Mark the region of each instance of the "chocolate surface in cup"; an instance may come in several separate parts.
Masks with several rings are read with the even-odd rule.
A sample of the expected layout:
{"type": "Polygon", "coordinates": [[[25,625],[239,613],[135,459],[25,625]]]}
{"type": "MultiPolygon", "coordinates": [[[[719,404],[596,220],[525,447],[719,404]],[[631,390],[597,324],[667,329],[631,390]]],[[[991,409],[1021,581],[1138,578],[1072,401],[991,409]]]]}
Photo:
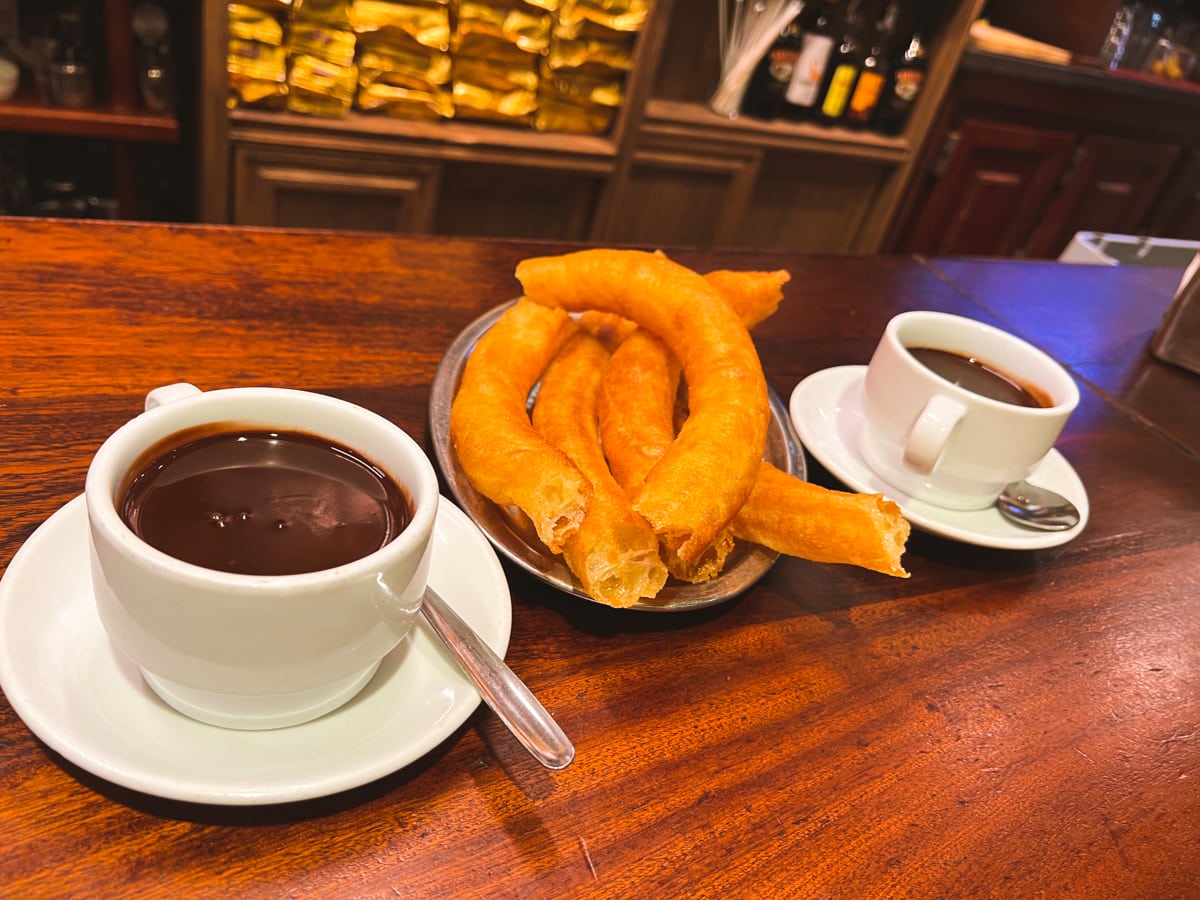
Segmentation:
{"type": "Polygon", "coordinates": [[[908,352],[924,366],[946,380],[969,391],[994,400],[1028,408],[1050,407],[1054,405],[1049,396],[1035,386],[1028,385],[974,357],[932,347],[907,347],[908,352]]]}
{"type": "Polygon", "coordinates": [[[152,447],[132,466],[118,497],[122,519],[142,540],[177,559],[214,570],[253,575],[290,575],[329,569],[365,557],[395,538],[411,520],[414,507],[405,489],[379,468],[350,449],[325,438],[293,431],[270,431],[226,423],[190,429],[152,447]]]}

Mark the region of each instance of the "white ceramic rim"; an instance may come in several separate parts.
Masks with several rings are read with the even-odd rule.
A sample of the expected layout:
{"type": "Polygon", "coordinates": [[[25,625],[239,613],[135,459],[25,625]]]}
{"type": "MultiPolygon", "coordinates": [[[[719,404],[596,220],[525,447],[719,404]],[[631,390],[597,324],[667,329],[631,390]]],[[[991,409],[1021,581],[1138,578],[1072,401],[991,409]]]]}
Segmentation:
{"type": "Polygon", "coordinates": [[[249,387],[212,390],[171,402],[138,415],[113,432],[95,454],[85,480],[85,494],[91,526],[102,531],[124,553],[179,581],[208,589],[244,594],[315,592],[325,590],[331,582],[362,576],[387,564],[393,556],[408,554],[432,532],[438,509],[439,488],[434,466],[418,443],[406,431],[384,417],[356,404],[318,393],[285,388],[249,387]],[[210,569],[172,557],[138,538],[120,517],[115,496],[127,472],[127,464],[122,463],[128,443],[134,447],[129,466],[150,446],[182,428],[225,421],[239,427],[285,428],[318,435],[349,447],[400,483],[413,501],[413,519],[393,540],[369,554],[339,567],[289,575],[251,575],[210,569]],[[140,438],[162,421],[181,418],[190,409],[202,404],[219,413],[222,400],[235,395],[240,398],[271,400],[322,407],[338,416],[352,416],[398,444],[410,459],[413,477],[402,475],[328,431],[291,422],[282,425],[283,416],[246,417],[220,414],[194,417],[148,440],[140,438]]]}
{"type": "MultiPolygon", "coordinates": [[[[1078,386],[1070,374],[1059,362],[1035,345],[1003,329],[972,318],[930,310],[912,310],[895,315],[888,323],[885,330],[886,338],[903,352],[898,355],[907,369],[923,378],[933,375],[953,396],[982,404],[987,407],[1008,412],[1019,409],[1020,415],[1044,418],[1059,416],[1074,411],[1080,399],[1078,386]],[[1052,399],[1057,398],[1053,406],[1019,407],[966,389],[946,379],[924,366],[909,351],[909,346],[902,335],[902,330],[912,327],[914,322],[935,322],[948,327],[959,329],[963,335],[981,335],[1017,352],[1025,353],[1036,360],[1041,369],[1058,383],[1049,386],[1040,380],[1035,381],[1036,387],[1049,391],[1052,399]]],[[[985,350],[977,355],[985,362],[995,366],[985,350]]],[[[968,352],[946,347],[950,352],[968,352]]],[[[933,343],[924,346],[936,347],[933,343]]],[[[1018,378],[1021,373],[1012,373],[1018,378]]]]}

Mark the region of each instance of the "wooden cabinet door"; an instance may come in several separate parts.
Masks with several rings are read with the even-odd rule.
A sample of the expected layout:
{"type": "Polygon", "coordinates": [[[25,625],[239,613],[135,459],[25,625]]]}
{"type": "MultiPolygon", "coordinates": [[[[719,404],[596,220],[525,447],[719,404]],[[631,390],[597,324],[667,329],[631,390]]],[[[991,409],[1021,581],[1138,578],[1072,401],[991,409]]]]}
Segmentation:
{"type": "Polygon", "coordinates": [[[1030,257],[1056,258],[1077,232],[1107,232],[1119,234],[1139,234],[1182,151],[1178,146],[1094,135],[1081,144],[1074,169],[1062,191],[1049,210],[1030,247],[1030,257]]]}
{"type": "Polygon", "coordinates": [[[1200,154],[1191,153],[1176,169],[1167,182],[1144,229],[1146,235],[1183,240],[1200,240],[1200,154]]]}
{"type": "Polygon", "coordinates": [[[917,215],[912,231],[904,246],[907,251],[935,255],[969,255],[1012,256],[1025,246],[1050,198],[1060,174],[1064,171],[1077,141],[1072,133],[965,119],[961,125],[950,156],[929,197],[917,215]]]}
{"type": "Polygon", "coordinates": [[[544,167],[493,165],[476,162],[463,163],[447,161],[443,167],[435,230],[439,234],[482,237],[502,237],[586,241],[603,183],[603,174],[557,171],[544,167]]]}
{"type": "Polygon", "coordinates": [[[1178,146],[1145,142],[1092,134],[1081,145],[1074,168],[1064,187],[1050,207],[1029,248],[1029,256],[1056,258],[1079,230],[1131,234],[1140,232],[1181,152],[1178,146]]]}
{"type": "Polygon", "coordinates": [[[240,144],[235,150],[234,224],[288,227],[423,233],[432,229],[439,170],[437,165],[379,155],[240,144]]]}

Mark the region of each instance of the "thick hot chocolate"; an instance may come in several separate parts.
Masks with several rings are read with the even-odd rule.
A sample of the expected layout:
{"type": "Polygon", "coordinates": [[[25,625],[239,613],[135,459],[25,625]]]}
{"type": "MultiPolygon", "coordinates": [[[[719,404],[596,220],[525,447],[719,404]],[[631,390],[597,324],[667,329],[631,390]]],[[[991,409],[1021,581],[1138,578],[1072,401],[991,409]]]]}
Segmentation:
{"type": "Polygon", "coordinates": [[[133,467],[119,498],[121,516],[135,533],[152,546],[180,560],[211,569],[254,575],[288,575],[328,569],[365,557],[396,537],[412,519],[412,504],[404,489],[370,462],[334,442],[308,434],[242,429],[231,423],[175,436],[170,442],[153,448],[133,467]]]}

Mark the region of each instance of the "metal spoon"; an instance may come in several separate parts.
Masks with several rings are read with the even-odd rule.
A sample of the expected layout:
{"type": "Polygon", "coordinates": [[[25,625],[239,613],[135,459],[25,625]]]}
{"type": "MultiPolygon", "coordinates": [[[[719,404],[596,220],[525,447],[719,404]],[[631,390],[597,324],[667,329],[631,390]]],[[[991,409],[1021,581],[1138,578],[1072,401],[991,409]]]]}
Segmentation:
{"type": "Polygon", "coordinates": [[[528,751],[547,768],[558,770],[567,767],[574,758],[575,750],[569,739],[525,684],[462,618],[431,587],[427,587],[421,609],[422,614],[474,684],[487,704],[528,751]]]}
{"type": "Polygon", "coordinates": [[[1081,517],[1077,509],[1069,500],[1053,491],[1024,481],[1009,483],[996,500],[997,507],[1004,516],[1018,525],[1032,529],[1046,531],[1062,531],[1071,529],[1078,525],[1081,517]]]}

